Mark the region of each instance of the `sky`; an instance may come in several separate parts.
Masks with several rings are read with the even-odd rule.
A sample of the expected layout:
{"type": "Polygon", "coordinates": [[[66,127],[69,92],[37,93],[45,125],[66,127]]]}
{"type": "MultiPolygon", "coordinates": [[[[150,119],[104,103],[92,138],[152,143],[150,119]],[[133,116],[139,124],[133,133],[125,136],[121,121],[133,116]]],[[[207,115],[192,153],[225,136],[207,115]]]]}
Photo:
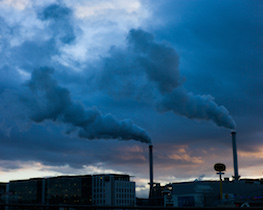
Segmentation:
{"type": "Polygon", "coordinates": [[[163,184],[185,181],[219,179],[213,167],[215,163],[223,163],[227,166],[223,178],[234,176],[231,131],[236,130],[239,173],[242,178],[263,178],[263,129],[262,124],[263,108],[263,53],[263,2],[259,0],[168,0],[164,1],[146,0],[51,0],[45,1],[23,0],[0,0],[0,183],[12,180],[65,175],[115,173],[129,174],[136,183],[137,197],[148,197],[149,170],[148,145],[153,144],[154,181],[163,184]]]}

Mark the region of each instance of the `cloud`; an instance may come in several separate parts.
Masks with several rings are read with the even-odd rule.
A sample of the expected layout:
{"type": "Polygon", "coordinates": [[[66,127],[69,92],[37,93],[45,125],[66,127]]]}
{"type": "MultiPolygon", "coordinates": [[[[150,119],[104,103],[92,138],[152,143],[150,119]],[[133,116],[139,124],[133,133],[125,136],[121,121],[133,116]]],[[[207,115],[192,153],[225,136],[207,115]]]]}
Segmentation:
{"type": "MultiPolygon", "coordinates": [[[[76,14],[78,17],[85,18],[91,18],[95,16],[97,19],[99,15],[99,17],[102,18],[112,18],[112,13],[116,13],[117,12],[119,16],[120,14],[118,13],[124,14],[128,14],[132,16],[135,16],[135,14],[140,12],[142,5],[139,1],[133,1],[129,0],[125,2],[125,3],[119,0],[114,0],[110,1],[97,1],[81,2],[81,4],[77,3],[76,10],[76,14]],[[107,14],[109,15],[105,15],[105,13],[107,14]]],[[[132,18],[130,17],[126,17],[128,16],[124,15],[124,18],[132,18]]]]}
{"type": "Polygon", "coordinates": [[[3,6],[10,6],[18,10],[24,10],[30,3],[30,1],[28,0],[5,0],[1,1],[0,5],[3,6]]]}
{"type": "Polygon", "coordinates": [[[59,37],[59,39],[62,43],[66,44],[70,44],[74,41],[76,37],[74,33],[74,29],[72,19],[73,19],[72,14],[72,12],[68,7],[56,4],[55,4],[47,6],[42,12],[38,14],[38,17],[43,21],[49,21],[49,32],[55,34],[51,37],[57,36],[55,37],[59,37]]]}
{"type": "MultiPolygon", "coordinates": [[[[261,95],[262,85],[262,29],[262,8],[259,1],[240,1],[238,7],[234,1],[221,2],[211,1],[168,1],[163,2],[149,1],[83,1],[1,1],[0,10],[0,49],[1,53],[0,72],[0,125],[1,159],[5,169],[28,166],[16,160],[28,162],[33,165],[32,160],[42,164],[37,170],[55,171],[59,173],[90,173],[94,170],[99,173],[111,171],[131,174],[139,182],[140,188],[148,194],[147,182],[148,178],[148,146],[135,141],[88,141],[84,138],[78,138],[79,134],[92,137],[95,133],[87,133],[80,125],[88,116],[82,113],[91,113],[107,122],[122,122],[129,127],[129,123],[120,119],[132,119],[152,136],[154,147],[154,174],[156,182],[166,183],[181,180],[193,180],[203,174],[208,178],[218,178],[212,166],[217,162],[224,162],[227,166],[226,176],[231,177],[233,173],[230,131],[218,126],[234,127],[233,118],[238,126],[237,134],[240,174],[244,177],[252,174],[263,175],[259,169],[261,160],[260,153],[262,134],[262,99],[261,95]],[[44,66],[49,66],[44,74],[35,75],[44,66]],[[73,116],[68,113],[79,113],[80,117],[73,116]],[[20,86],[29,80],[27,85],[20,86]],[[113,113],[108,116],[102,113],[113,113]]],[[[102,124],[99,119],[92,128],[97,135],[99,131],[95,125],[102,124]]],[[[103,123],[102,130],[106,132],[106,127],[103,123]]]]}
{"type": "Polygon", "coordinates": [[[204,163],[203,157],[201,156],[196,156],[192,155],[188,145],[175,145],[177,146],[173,146],[169,151],[162,153],[164,152],[157,153],[158,159],[157,157],[158,163],[158,165],[161,164],[159,165],[163,164],[163,160],[167,161],[173,164],[174,165],[170,167],[175,167],[173,166],[177,165],[177,167],[191,165],[199,165],[203,163],[204,163]]]}

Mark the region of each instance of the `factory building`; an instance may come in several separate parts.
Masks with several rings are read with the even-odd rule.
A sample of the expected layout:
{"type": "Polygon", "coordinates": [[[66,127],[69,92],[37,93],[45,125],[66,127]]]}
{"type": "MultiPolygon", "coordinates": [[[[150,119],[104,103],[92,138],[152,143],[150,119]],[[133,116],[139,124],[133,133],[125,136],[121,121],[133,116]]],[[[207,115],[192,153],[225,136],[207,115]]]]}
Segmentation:
{"type": "Polygon", "coordinates": [[[256,179],[245,179],[229,181],[229,179],[225,179],[222,183],[222,189],[223,195],[221,200],[220,197],[220,181],[201,181],[187,182],[173,183],[165,186],[166,190],[164,190],[164,206],[185,207],[208,207],[229,206],[233,207],[236,206],[240,206],[244,204],[251,206],[263,206],[263,180],[256,179]]]}
{"type": "Polygon", "coordinates": [[[134,206],[135,204],[136,197],[135,196],[135,182],[131,182],[130,180],[130,176],[128,175],[110,174],[106,174],[104,175],[94,175],[92,178],[92,186],[93,190],[92,193],[93,201],[93,205],[119,206],[134,206]]]}
{"type": "MultiPolygon", "coordinates": [[[[147,201],[137,200],[139,205],[161,206],[184,207],[217,207],[221,206],[224,207],[247,206],[263,206],[263,179],[240,179],[240,176],[238,172],[238,166],[236,142],[236,132],[231,132],[232,140],[234,170],[233,181],[230,181],[228,177],[222,181],[220,186],[220,181],[200,181],[188,182],[174,183],[163,186],[153,181],[153,146],[149,145],[149,158],[150,178],[149,183],[150,187],[148,203],[147,201]]],[[[226,169],[224,168],[215,168],[221,178],[222,172],[226,169]]],[[[222,167],[225,164],[214,164],[222,167]]]]}

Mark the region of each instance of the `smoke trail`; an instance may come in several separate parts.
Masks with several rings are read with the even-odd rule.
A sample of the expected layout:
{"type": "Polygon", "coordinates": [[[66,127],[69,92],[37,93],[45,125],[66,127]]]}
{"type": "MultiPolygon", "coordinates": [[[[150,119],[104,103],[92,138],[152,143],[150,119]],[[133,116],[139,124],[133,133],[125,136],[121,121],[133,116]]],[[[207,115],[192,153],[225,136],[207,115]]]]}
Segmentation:
{"type": "Polygon", "coordinates": [[[56,80],[52,79],[51,76],[54,70],[50,68],[45,67],[34,70],[32,73],[31,78],[25,85],[30,89],[32,96],[23,97],[23,101],[30,107],[30,119],[38,123],[48,120],[64,123],[71,127],[67,131],[68,134],[73,132],[78,131],[78,137],[90,139],[110,139],[129,140],[133,139],[141,142],[150,143],[151,141],[145,130],[136,125],[130,120],[126,120],[118,121],[115,117],[110,114],[103,115],[100,111],[95,108],[85,108],[80,104],[72,101],[69,90],[58,85],[56,80]]]}
{"type": "Polygon", "coordinates": [[[229,111],[223,106],[219,106],[214,102],[214,98],[209,95],[194,95],[188,92],[184,89],[180,87],[176,89],[172,92],[164,95],[157,105],[158,110],[162,112],[171,111],[175,113],[186,117],[190,119],[199,119],[208,121],[212,121],[218,126],[225,127],[231,129],[235,129],[236,127],[235,123],[231,116],[229,115],[229,111]]]}
{"type": "MultiPolygon", "coordinates": [[[[128,45],[128,49],[126,53],[123,57],[130,57],[120,60],[118,53],[116,57],[112,56],[111,59],[107,58],[107,70],[103,74],[114,75],[116,78],[116,71],[109,69],[109,65],[115,67],[117,62],[118,69],[122,69],[123,72],[128,72],[137,76],[140,74],[142,78],[145,74],[146,75],[150,84],[154,83],[158,94],[151,94],[153,95],[159,95],[153,99],[158,111],[164,112],[171,111],[177,114],[193,119],[211,121],[217,125],[231,129],[235,129],[236,126],[234,121],[225,107],[216,105],[213,97],[209,95],[195,95],[183,88],[183,83],[186,79],[180,76],[179,67],[179,58],[174,48],[165,43],[157,43],[151,34],[139,29],[132,29],[128,34],[127,39],[128,45]],[[132,63],[128,62],[132,59],[132,63]],[[132,68],[132,71],[127,68],[132,68]],[[125,63],[125,59],[128,61],[125,63]]],[[[154,91],[153,87],[150,91],[154,91]]],[[[120,52],[124,55],[123,51],[120,52]]],[[[142,87],[138,87],[139,90],[142,87]]]]}
{"type": "Polygon", "coordinates": [[[128,33],[127,39],[129,46],[133,51],[135,55],[134,54],[134,59],[136,59],[139,64],[144,70],[147,75],[149,80],[155,82],[158,88],[161,93],[170,92],[175,88],[182,84],[183,80],[180,76],[179,67],[179,58],[176,52],[173,48],[168,45],[156,43],[152,35],[142,30],[137,30],[133,29],[128,33]]]}
{"type": "Polygon", "coordinates": [[[128,39],[130,44],[143,62],[144,68],[150,80],[155,82],[161,94],[161,101],[157,102],[157,108],[161,111],[172,111],[177,114],[182,115],[188,118],[213,121],[216,125],[225,127],[231,129],[235,129],[235,123],[228,111],[225,107],[219,106],[214,102],[214,98],[209,95],[194,95],[188,92],[183,88],[181,87],[183,80],[180,76],[179,69],[179,58],[175,50],[171,46],[163,44],[156,43],[150,34],[141,30],[134,30],[134,29],[129,32],[128,39]]]}

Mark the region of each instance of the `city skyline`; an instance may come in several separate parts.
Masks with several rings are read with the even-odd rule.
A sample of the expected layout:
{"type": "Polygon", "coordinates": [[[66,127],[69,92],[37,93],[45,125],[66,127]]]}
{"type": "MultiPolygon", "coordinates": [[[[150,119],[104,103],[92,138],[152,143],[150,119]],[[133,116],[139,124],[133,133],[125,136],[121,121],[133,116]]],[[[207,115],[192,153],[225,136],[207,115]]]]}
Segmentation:
{"type": "Polygon", "coordinates": [[[51,0],[43,2],[4,0],[0,2],[0,49],[1,53],[0,74],[0,182],[7,182],[11,180],[60,175],[116,173],[129,174],[136,183],[137,197],[147,197],[149,190],[149,156],[148,145],[153,144],[154,181],[166,184],[171,182],[190,181],[197,179],[219,179],[213,168],[214,164],[220,162],[226,165],[225,178],[234,176],[231,131],[236,130],[236,136],[239,172],[241,178],[259,178],[263,177],[262,154],[263,147],[262,142],[262,66],[263,29],[262,1],[253,0],[229,1],[184,0],[158,2],[151,0],[124,1],[120,0],[101,1],[85,0],[76,2],[69,0],[61,1],[51,0]]]}

